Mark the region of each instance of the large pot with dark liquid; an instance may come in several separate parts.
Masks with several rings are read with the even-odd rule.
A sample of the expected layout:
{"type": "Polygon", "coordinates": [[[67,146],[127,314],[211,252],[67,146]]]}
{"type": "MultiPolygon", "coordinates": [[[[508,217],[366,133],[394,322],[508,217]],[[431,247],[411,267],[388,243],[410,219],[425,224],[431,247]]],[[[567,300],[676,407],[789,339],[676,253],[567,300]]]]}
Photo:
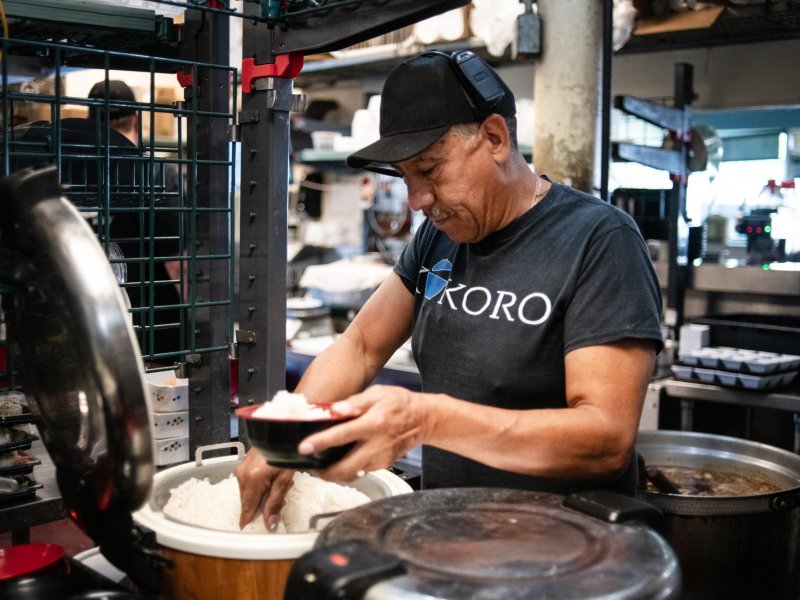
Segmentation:
{"type": "Polygon", "coordinates": [[[649,467],[656,467],[678,487],[679,493],[670,493],[650,487],[639,491],[639,498],[659,508],[666,518],[665,537],[675,551],[683,571],[683,599],[746,598],[800,598],[800,456],[772,446],[730,437],[689,432],[663,431],[648,431],[639,433],[637,451],[649,467]]]}

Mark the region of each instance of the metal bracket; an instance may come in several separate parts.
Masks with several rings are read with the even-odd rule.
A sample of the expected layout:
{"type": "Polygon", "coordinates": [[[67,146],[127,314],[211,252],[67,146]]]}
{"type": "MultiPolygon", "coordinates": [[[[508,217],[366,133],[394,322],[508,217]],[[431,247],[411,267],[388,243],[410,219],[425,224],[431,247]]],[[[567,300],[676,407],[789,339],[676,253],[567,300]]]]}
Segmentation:
{"type": "MultiPolygon", "coordinates": [[[[281,82],[283,78],[265,77],[254,81],[253,85],[254,91],[262,91],[267,93],[266,100],[266,107],[271,110],[275,110],[291,112],[302,112],[305,108],[306,98],[304,94],[293,93],[292,87],[281,82]]],[[[239,119],[242,124],[259,122],[260,116],[257,111],[243,111],[239,114],[244,118],[239,119]]]]}
{"type": "Polygon", "coordinates": [[[679,151],[634,144],[618,142],[612,143],[612,156],[616,159],[625,160],[639,163],[657,169],[665,170],[672,174],[682,175],[687,174],[688,170],[681,153],[679,151]]]}
{"type": "Polygon", "coordinates": [[[228,126],[228,140],[235,143],[237,142],[241,142],[241,124],[236,124],[228,126]]]}
{"type": "Polygon", "coordinates": [[[235,333],[235,338],[237,343],[243,344],[254,345],[256,342],[256,333],[252,331],[244,330],[237,330],[235,333]]]}
{"type": "Polygon", "coordinates": [[[516,29],[512,52],[513,58],[522,57],[532,57],[541,54],[541,20],[538,13],[538,6],[534,0],[520,0],[520,2],[525,4],[525,12],[517,16],[516,29]]]}
{"type": "Polygon", "coordinates": [[[184,362],[179,362],[175,364],[175,374],[177,378],[182,379],[189,378],[190,367],[200,366],[202,363],[202,355],[198,353],[193,354],[187,354],[184,358],[184,362]]]}
{"type": "Polygon", "coordinates": [[[627,113],[638,117],[660,127],[677,132],[683,136],[688,135],[689,129],[690,115],[686,108],[669,107],[635,97],[622,95],[615,98],[615,108],[627,113]]]}

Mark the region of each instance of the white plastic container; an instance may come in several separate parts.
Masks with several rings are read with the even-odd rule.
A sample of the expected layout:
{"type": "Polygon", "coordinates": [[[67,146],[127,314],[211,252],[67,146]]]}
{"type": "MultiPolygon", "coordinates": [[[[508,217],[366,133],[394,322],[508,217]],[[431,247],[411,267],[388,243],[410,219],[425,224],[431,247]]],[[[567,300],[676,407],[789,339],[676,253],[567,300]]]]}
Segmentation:
{"type": "Polygon", "coordinates": [[[189,415],[188,411],[179,411],[181,412],[159,413],[153,413],[153,427],[152,431],[154,439],[159,440],[170,438],[184,437],[189,435],[189,415]]]}
{"type": "Polygon", "coordinates": [[[189,435],[185,436],[160,440],[154,440],[154,461],[156,466],[163,466],[187,462],[189,459],[189,435]]]}
{"type": "Polygon", "coordinates": [[[153,413],[170,413],[188,410],[188,379],[178,379],[172,371],[146,373],[145,378],[150,396],[153,413]]]}

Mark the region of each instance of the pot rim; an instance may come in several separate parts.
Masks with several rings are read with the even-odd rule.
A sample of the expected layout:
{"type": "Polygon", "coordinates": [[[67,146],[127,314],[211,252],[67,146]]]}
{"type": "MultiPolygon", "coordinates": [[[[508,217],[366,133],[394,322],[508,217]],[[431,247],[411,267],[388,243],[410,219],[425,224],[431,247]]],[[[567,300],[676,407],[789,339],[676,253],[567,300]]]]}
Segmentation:
{"type": "MultiPolygon", "coordinates": [[[[170,519],[154,506],[149,500],[141,509],[133,514],[134,521],[155,532],[158,544],[171,549],[218,558],[260,560],[294,559],[311,549],[319,532],[284,534],[265,534],[219,531],[181,523],[170,519]]],[[[197,472],[195,476],[202,477],[203,466],[229,462],[234,466],[239,462],[237,456],[224,456],[204,460],[204,465],[198,466],[193,462],[187,463],[161,471],[154,476],[151,496],[157,493],[165,481],[174,477],[176,473],[197,472]]],[[[387,487],[393,496],[412,492],[411,487],[402,479],[385,469],[367,473],[365,477],[377,479],[387,487]]]]}
{"type": "Polygon", "coordinates": [[[779,491],[743,496],[693,496],[645,491],[638,491],[637,496],[668,514],[699,516],[721,516],[762,513],[795,508],[800,505],[800,456],[786,450],[758,442],[722,435],[666,430],[640,431],[635,449],[647,460],[648,452],[653,453],[669,454],[671,458],[681,458],[698,461],[704,458],[734,464],[737,460],[751,470],[755,467],[764,469],[786,482],[795,483],[779,491]]]}

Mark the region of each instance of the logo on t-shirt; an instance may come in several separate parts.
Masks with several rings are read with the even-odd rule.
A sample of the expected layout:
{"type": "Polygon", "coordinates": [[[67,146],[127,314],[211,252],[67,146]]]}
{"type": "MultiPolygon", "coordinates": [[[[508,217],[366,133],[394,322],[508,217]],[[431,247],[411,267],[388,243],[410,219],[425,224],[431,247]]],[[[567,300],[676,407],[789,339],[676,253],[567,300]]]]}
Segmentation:
{"type": "Polygon", "coordinates": [[[425,285],[425,291],[424,295],[426,299],[430,300],[434,298],[445,289],[449,280],[450,273],[452,269],[452,263],[447,259],[442,259],[434,265],[432,269],[428,272],[425,285]]]}
{"type": "Polygon", "coordinates": [[[477,285],[467,286],[466,284],[452,281],[450,277],[453,265],[449,259],[441,259],[430,269],[423,267],[419,270],[417,293],[423,293],[425,299],[471,316],[487,316],[491,319],[501,319],[510,322],[519,321],[527,325],[540,325],[548,319],[552,311],[552,305],[549,297],[541,292],[518,293],[510,290],[492,290],[486,287],[477,285]]]}

